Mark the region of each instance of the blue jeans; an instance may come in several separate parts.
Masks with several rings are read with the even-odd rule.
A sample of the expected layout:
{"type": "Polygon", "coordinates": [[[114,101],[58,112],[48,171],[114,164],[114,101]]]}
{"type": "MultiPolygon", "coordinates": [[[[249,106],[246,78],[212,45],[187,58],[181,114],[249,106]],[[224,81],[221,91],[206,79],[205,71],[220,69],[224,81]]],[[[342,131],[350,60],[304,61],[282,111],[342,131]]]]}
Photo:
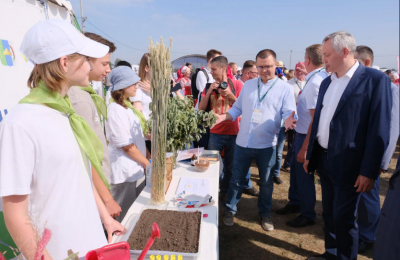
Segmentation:
{"type": "Polygon", "coordinates": [[[316,202],[316,194],[314,178],[314,173],[310,174],[305,172],[302,164],[297,161],[297,156],[303,144],[307,134],[296,133],[293,148],[293,159],[290,166],[290,176],[289,199],[289,204],[292,205],[300,206],[302,216],[315,220],[316,216],[315,210],[314,210],[316,202]]]}
{"type": "Polygon", "coordinates": [[[369,243],[373,243],[376,239],[376,234],[381,211],[380,208],[379,185],[380,181],[380,175],[375,182],[372,190],[362,193],[361,193],[359,202],[358,203],[358,217],[357,221],[359,228],[359,239],[369,243]]]}
{"type": "Polygon", "coordinates": [[[209,139],[208,150],[217,150],[221,153],[225,147],[225,153],[223,161],[223,170],[220,176],[220,191],[223,193],[227,193],[229,189],[229,184],[232,174],[233,164],[234,152],[236,141],[236,135],[224,135],[211,133],[209,139]]]}
{"type": "Polygon", "coordinates": [[[233,174],[231,179],[226,201],[226,212],[231,212],[235,214],[237,211],[237,204],[241,197],[244,188],[246,188],[247,182],[246,177],[248,173],[248,170],[254,158],[259,170],[260,184],[260,189],[258,201],[259,215],[261,217],[266,217],[270,216],[270,211],[272,204],[273,183],[272,178],[271,169],[275,163],[276,155],[276,147],[261,149],[246,148],[236,145],[234,156],[233,174]]]}
{"type": "Polygon", "coordinates": [[[280,130],[278,137],[276,148],[276,157],[275,164],[271,170],[273,177],[280,177],[280,171],[282,160],[282,154],[286,138],[285,126],[284,128],[283,126],[280,130]]]}

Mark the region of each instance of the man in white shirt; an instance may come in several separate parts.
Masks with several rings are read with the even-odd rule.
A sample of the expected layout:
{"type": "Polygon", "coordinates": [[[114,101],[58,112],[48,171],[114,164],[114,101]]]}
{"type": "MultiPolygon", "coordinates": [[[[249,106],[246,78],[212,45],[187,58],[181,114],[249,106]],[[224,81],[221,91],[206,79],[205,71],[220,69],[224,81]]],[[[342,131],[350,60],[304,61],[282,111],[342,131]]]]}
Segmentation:
{"type": "MultiPolygon", "coordinates": [[[[197,110],[201,99],[201,94],[205,88],[208,82],[213,84],[214,80],[211,74],[211,60],[216,57],[220,56],[223,54],[219,51],[214,49],[212,49],[207,52],[207,66],[203,69],[198,72],[196,80],[196,87],[198,91],[197,100],[198,100],[195,107],[197,110]]],[[[210,129],[206,127],[206,133],[202,134],[200,140],[196,142],[194,142],[194,147],[203,147],[204,149],[208,149],[209,138],[210,134],[210,129]]]]}
{"type": "Polygon", "coordinates": [[[271,168],[275,164],[277,136],[281,127],[282,120],[287,130],[295,127],[295,121],[294,116],[296,111],[293,91],[292,87],[275,76],[276,62],[276,53],[268,49],[259,52],[256,57],[256,61],[260,77],[247,81],[243,87],[241,94],[227,114],[217,115],[216,125],[226,120],[233,120],[242,115],[239,133],[236,140],[236,145],[234,155],[234,167],[226,202],[226,211],[223,221],[226,226],[234,226],[234,215],[237,211],[237,204],[241,197],[243,190],[246,185],[246,177],[251,164],[254,158],[259,169],[260,183],[260,192],[258,202],[259,214],[262,228],[267,231],[272,231],[274,228],[270,215],[270,211],[272,204],[273,180],[272,182],[271,168]]]}
{"type": "MultiPolygon", "coordinates": [[[[374,188],[369,191],[362,193],[358,205],[358,217],[357,221],[359,228],[359,243],[358,252],[363,253],[372,248],[376,239],[376,234],[381,213],[380,204],[380,196],[379,191],[380,177],[378,177],[374,184],[374,188]]],[[[399,135],[399,89],[393,82],[391,85],[393,105],[392,108],[392,114],[390,128],[390,140],[389,145],[382,160],[381,169],[381,173],[386,172],[396,147],[396,145],[399,135]]],[[[361,46],[356,47],[355,57],[360,63],[367,67],[372,67],[373,64],[374,56],[372,49],[367,46],[361,46]]]]}
{"type": "Polygon", "coordinates": [[[346,32],[340,31],[328,35],[323,41],[323,54],[326,71],[333,73],[321,83],[317,104],[315,110],[304,169],[310,173],[317,169],[320,177],[322,193],[322,200],[325,237],[325,254],[310,256],[309,260],[333,259],[352,260],[357,259],[359,235],[358,226],[356,222],[356,208],[361,192],[366,192],[372,189],[380,171],[382,159],[389,143],[392,102],[392,97],[389,77],[378,71],[365,67],[355,60],[356,41],[352,35],[346,32]]]}
{"type": "MultiPolygon", "coordinates": [[[[298,100],[298,96],[304,88],[306,82],[305,79],[305,73],[297,69],[299,65],[304,63],[299,62],[295,67],[295,77],[288,81],[288,84],[292,85],[294,89],[295,100],[297,105],[298,100]]],[[[293,160],[293,147],[295,131],[293,130],[288,130],[286,134],[287,135],[288,151],[286,155],[284,163],[282,167],[283,171],[289,172],[290,170],[291,161],[293,160]]]]}
{"type": "MultiPolygon", "coordinates": [[[[322,49],[322,44],[315,44],[306,48],[304,65],[300,65],[296,67],[304,66],[307,72],[309,72],[305,78],[306,82],[303,90],[298,98],[297,110],[298,118],[297,125],[295,129],[296,133],[293,149],[294,155],[290,169],[290,176],[289,201],[287,205],[283,208],[278,210],[277,213],[283,215],[292,213],[301,212],[297,217],[287,222],[288,226],[299,228],[314,224],[316,216],[315,210],[316,194],[314,179],[314,174],[309,174],[304,171],[303,164],[305,160],[311,129],[312,123],[321,83],[329,75],[324,68],[322,49]]],[[[298,73],[303,73],[297,68],[298,73]]]]}

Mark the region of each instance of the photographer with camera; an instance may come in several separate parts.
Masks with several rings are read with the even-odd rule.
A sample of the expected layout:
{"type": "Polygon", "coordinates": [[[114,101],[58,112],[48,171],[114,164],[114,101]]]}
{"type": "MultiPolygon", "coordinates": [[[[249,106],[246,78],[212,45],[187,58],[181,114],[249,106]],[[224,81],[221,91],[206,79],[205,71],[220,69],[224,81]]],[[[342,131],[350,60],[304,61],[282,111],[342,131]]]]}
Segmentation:
{"type": "MultiPolygon", "coordinates": [[[[219,56],[212,59],[210,65],[212,78],[216,81],[212,83],[208,83],[201,94],[201,100],[198,107],[200,110],[211,111],[219,115],[224,114],[230,109],[237,99],[242,89],[243,83],[234,79],[227,79],[228,59],[223,56],[219,56]]],[[[239,117],[235,121],[226,121],[216,126],[210,130],[210,136],[208,146],[208,150],[218,150],[221,154],[225,147],[224,168],[220,181],[220,191],[222,196],[226,195],[228,191],[233,168],[233,161],[234,149],[237,135],[239,131],[239,117]]]]}

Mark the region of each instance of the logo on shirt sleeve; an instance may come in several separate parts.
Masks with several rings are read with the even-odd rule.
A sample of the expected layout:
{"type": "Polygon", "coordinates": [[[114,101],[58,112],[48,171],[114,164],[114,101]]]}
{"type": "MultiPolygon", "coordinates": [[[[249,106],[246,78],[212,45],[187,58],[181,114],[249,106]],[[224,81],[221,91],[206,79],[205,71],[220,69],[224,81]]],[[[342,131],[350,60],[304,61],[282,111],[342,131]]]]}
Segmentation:
{"type": "Polygon", "coordinates": [[[0,39],[0,62],[5,66],[13,66],[15,61],[15,54],[13,49],[7,40],[4,40],[0,39]]]}

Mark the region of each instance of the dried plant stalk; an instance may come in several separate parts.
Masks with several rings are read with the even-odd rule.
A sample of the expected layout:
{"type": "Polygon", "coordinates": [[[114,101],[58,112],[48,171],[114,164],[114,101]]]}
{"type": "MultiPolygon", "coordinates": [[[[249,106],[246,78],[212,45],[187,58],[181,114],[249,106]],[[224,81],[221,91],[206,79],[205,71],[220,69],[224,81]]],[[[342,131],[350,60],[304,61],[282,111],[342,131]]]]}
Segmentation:
{"type": "Polygon", "coordinates": [[[165,200],[164,196],[165,194],[164,186],[166,169],[166,149],[167,127],[167,107],[170,88],[171,74],[170,51],[172,44],[172,39],[170,39],[170,48],[167,48],[163,43],[163,38],[161,37],[160,42],[154,45],[150,37],[150,44],[149,51],[151,59],[150,61],[151,75],[151,95],[152,101],[151,105],[152,115],[152,166],[151,189],[151,203],[156,204],[162,204],[165,200]]]}

